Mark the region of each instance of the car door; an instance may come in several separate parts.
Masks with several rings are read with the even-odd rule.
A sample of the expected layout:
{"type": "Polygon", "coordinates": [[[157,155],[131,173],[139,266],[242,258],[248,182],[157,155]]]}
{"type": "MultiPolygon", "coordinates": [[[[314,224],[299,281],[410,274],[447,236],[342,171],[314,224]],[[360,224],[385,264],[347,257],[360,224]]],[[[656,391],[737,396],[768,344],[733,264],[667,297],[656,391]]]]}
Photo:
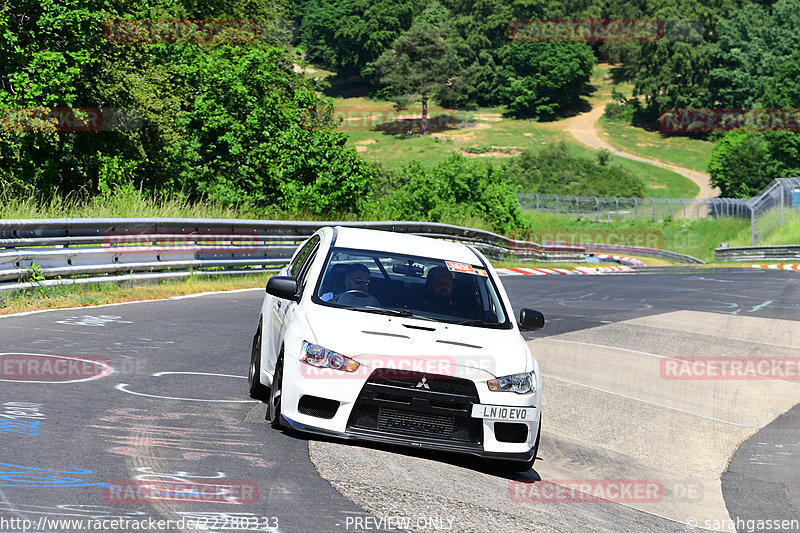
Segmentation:
{"type": "MultiPolygon", "coordinates": [[[[268,372],[273,373],[283,340],[284,334],[287,324],[287,317],[291,317],[290,310],[297,306],[296,302],[273,297],[274,302],[271,311],[269,348],[271,352],[268,364],[264,367],[268,372]]],[[[302,245],[300,250],[295,256],[289,265],[287,275],[295,277],[301,291],[310,266],[316,256],[320,241],[319,235],[314,235],[302,245]]]]}

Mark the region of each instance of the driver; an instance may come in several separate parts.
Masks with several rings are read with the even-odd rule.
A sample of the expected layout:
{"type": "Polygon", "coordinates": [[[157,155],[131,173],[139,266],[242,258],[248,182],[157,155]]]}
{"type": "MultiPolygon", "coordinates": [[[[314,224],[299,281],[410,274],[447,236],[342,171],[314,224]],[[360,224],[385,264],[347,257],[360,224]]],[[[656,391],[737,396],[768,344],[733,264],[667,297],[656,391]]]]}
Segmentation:
{"type": "Polygon", "coordinates": [[[340,304],[355,306],[379,306],[381,305],[378,299],[367,292],[370,282],[370,270],[363,264],[357,263],[349,266],[344,275],[344,283],[345,291],[335,296],[333,301],[340,304]]]}
{"type": "Polygon", "coordinates": [[[355,290],[363,292],[367,292],[368,287],[370,283],[370,271],[366,266],[360,263],[357,263],[350,266],[346,272],[344,278],[345,291],[350,291],[355,290]]]}

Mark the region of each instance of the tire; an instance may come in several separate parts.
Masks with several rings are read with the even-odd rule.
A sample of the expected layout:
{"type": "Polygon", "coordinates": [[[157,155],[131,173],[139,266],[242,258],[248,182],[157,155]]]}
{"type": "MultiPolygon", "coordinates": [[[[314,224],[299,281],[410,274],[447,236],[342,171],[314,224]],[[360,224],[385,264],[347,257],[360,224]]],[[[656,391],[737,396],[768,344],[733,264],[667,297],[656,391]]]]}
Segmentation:
{"type": "Polygon", "coordinates": [[[538,451],[541,432],[541,419],[537,431],[536,443],[532,452],[532,457],[527,461],[517,461],[499,460],[494,462],[495,466],[502,470],[510,472],[528,472],[534,465],[538,451]]]}
{"type": "Polygon", "coordinates": [[[254,335],[248,375],[249,393],[251,398],[264,402],[268,401],[269,395],[269,388],[260,383],[260,362],[261,356],[262,326],[260,322],[258,328],[254,335]]]}
{"type": "Polygon", "coordinates": [[[285,425],[282,418],[281,411],[282,382],[283,368],[283,356],[280,355],[276,364],[272,386],[270,390],[266,417],[272,428],[279,429],[285,425]]]}

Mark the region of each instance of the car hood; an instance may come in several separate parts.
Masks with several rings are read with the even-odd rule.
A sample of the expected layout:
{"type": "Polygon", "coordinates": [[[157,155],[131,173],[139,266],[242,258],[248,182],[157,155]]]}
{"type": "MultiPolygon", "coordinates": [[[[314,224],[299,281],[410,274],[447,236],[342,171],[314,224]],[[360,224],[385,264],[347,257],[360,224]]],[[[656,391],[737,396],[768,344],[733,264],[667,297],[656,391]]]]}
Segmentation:
{"type": "Polygon", "coordinates": [[[309,311],[307,318],[317,344],[345,355],[373,368],[392,368],[465,377],[478,381],[531,370],[529,350],[523,339],[515,329],[495,329],[458,325],[315,305],[309,311]]]}

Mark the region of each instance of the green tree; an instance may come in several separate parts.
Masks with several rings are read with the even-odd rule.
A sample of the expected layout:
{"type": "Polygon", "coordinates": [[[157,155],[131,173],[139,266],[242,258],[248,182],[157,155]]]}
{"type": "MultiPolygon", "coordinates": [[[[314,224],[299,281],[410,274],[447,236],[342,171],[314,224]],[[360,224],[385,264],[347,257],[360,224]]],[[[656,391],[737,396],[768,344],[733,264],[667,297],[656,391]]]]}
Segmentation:
{"type": "MultiPolygon", "coordinates": [[[[708,169],[713,184],[721,188],[722,196],[739,197],[749,197],[757,193],[774,179],[800,176],[800,134],[795,128],[784,131],[769,131],[765,132],[743,131],[729,132],[716,141],[709,160],[708,169]]],[[[760,103],[761,107],[795,113],[794,124],[800,123],[800,92],[797,81],[800,77],[800,51],[793,53],[790,59],[777,68],[776,74],[766,82],[766,88],[760,103]]]]}
{"type": "MultiPolygon", "coordinates": [[[[382,94],[402,106],[414,101],[420,101],[422,105],[422,134],[427,133],[427,107],[429,98],[436,98],[452,79],[459,75],[460,69],[458,58],[441,20],[437,24],[430,21],[432,12],[429,7],[428,17],[422,16],[415,20],[410,29],[395,40],[391,49],[386,50],[370,67],[383,87],[382,94]]],[[[440,5],[434,3],[435,9],[434,14],[441,16],[440,5]]]]}
{"type": "Polygon", "coordinates": [[[410,28],[414,14],[419,13],[422,5],[419,0],[406,1],[400,0],[381,0],[374,2],[367,0],[310,0],[302,6],[302,20],[300,28],[301,41],[308,53],[310,59],[320,61],[337,69],[341,75],[361,74],[367,64],[377,59],[394,41],[397,37],[410,28]]]}
{"type": "Polygon", "coordinates": [[[665,109],[702,108],[711,106],[711,95],[709,87],[709,72],[713,66],[710,55],[710,48],[714,38],[714,28],[717,22],[742,5],[747,0],[713,0],[707,3],[696,0],[667,0],[647,4],[642,16],[663,20],[670,29],[670,34],[657,41],[642,43],[636,52],[632,61],[626,68],[634,84],[634,95],[644,95],[646,109],[654,116],[665,109]]]}
{"type": "Polygon", "coordinates": [[[710,156],[708,166],[711,184],[720,189],[722,197],[737,198],[748,198],[754,195],[770,182],[778,176],[777,169],[770,157],[769,146],[763,134],[759,133],[738,131],[727,133],[715,143],[710,156]]]}
{"type": "Polygon", "coordinates": [[[761,99],[762,107],[769,108],[800,109],[800,76],[800,50],[796,50],[791,57],[779,66],[775,74],[771,79],[767,81],[763,97],[761,99]]]}
{"type": "Polygon", "coordinates": [[[514,42],[506,47],[506,64],[509,70],[505,89],[503,93],[505,101],[513,113],[519,116],[536,116],[551,117],[559,111],[576,103],[590,78],[595,59],[591,50],[585,43],[557,42],[514,42]]]}
{"type": "MultiPolygon", "coordinates": [[[[771,9],[757,4],[750,4],[735,12],[727,19],[719,21],[716,28],[716,42],[711,46],[709,51],[712,62],[709,78],[712,104],[725,108],[752,108],[762,96],[768,81],[785,61],[798,49],[797,36],[800,32],[800,0],[779,0],[771,9]]],[[[796,86],[797,77],[791,85],[796,86]]]]}
{"type": "Polygon", "coordinates": [[[105,107],[132,110],[141,116],[141,126],[133,131],[69,132],[47,126],[39,128],[0,127],[0,184],[5,192],[64,193],[79,189],[89,194],[113,194],[116,189],[132,186],[154,194],[178,193],[223,203],[265,207],[269,205],[321,213],[359,210],[373,187],[374,170],[346,144],[346,135],[335,130],[330,104],[317,97],[317,83],[293,71],[298,55],[284,45],[271,45],[267,39],[244,44],[148,43],[144,44],[114,43],[103,38],[103,22],[117,18],[222,17],[227,13],[242,17],[250,5],[257,20],[277,12],[282,3],[255,5],[252,0],[214,1],[200,5],[161,0],[141,4],[125,0],[64,0],[56,3],[15,0],[0,10],[0,48],[5,66],[0,71],[0,114],[32,107],[105,107]]]}
{"type": "Polygon", "coordinates": [[[401,185],[376,200],[369,210],[384,219],[419,220],[438,222],[473,223],[479,218],[494,231],[505,232],[525,226],[514,190],[507,180],[504,168],[467,160],[462,156],[455,154],[432,169],[426,169],[416,162],[407,166],[398,181],[401,185]]]}

